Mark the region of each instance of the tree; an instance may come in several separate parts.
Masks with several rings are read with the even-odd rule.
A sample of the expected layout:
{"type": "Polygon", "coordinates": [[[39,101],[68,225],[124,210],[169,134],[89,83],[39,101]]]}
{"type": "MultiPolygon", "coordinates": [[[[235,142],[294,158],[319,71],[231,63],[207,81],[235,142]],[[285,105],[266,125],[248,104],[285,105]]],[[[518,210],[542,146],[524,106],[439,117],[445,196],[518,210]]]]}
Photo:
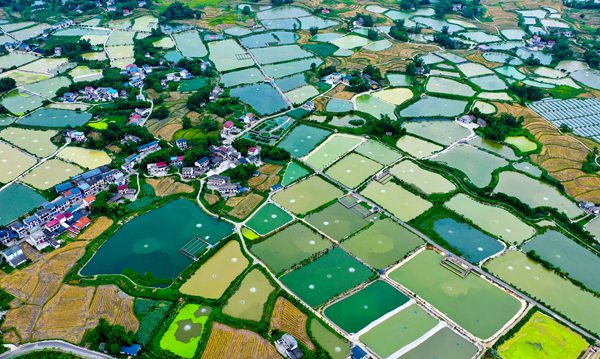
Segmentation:
{"type": "Polygon", "coordinates": [[[482,137],[494,141],[499,142],[504,141],[511,131],[521,128],[523,120],[522,118],[517,119],[515,116],[507,113],[503,113],[498,116],[482,114],[478,109],[474,109],[472,113],[473,115],[486,121],[486,126],[480,129],[482,137]]]}
{"type": "Polygon", "coordinates": [[[596,49],[590,48],[591,49],[587,49],[584,55],[585,60],[590,66],[595,68],[600,67],[600,55],[596,49]]]}
{"type": "Polygon", "coordinates": [[[251,14],[251,8],[248,6],[244,6],[242,9],[242,14],[247,16],[251,14]]]}
{"type": "Polygon", "coordinates": [[[252,178],[257,169],[257,166],[250,164],[243,165],[239,165],[225,173],[230,177],[233,182],[245,182],[252,178]]]}
{"type": "Polygon", "coordinates": [[[435,16],[439,18],[444,18],[446,14],[448,14],[452,9],[452,2],[448,0],[439,0],[434,6],[435,16]]]}
{"type": "Polygon", "coordinates": [[[569,133],[573,132],[573,130],[568,124],[564,123],[559,126],[560,131],[564,133],[569,133]]]}
{"type": "Polygon", "coordinates": [[[381,82],[383,78],[381,74],[379,69],[376,66],[372,65],[367,65],[363,70],[363,75],[367,75],[368,76],[373,80],[377,82],[381,82]]]}
{"type": "Polygon", "coordinates": [[[528,57],[528,58],[524,60],[524,63],[529,66],[539,66],[541,65],[541,61],[532,54],[528,57]]]}
{"type": "Polygon", "coordinates": [[[182,127],[184,130],[187,129],[191,128],[191,121],[187,116],[182,118],[182,127]]]}
{"type": "Polygon", "coordinates": [[[597,163],[596,160],[598,156],[599,152],[597,147],[594,147],[593,151],[587,154],[585,162],[582,165],[582,171],[583,171],[587,173],[596,173],[596,172],[600,171],[600,167],[597,163]]]}
{"type": "Polygon", "coordinates": [[[398,120],[392,119],[387,115],[383,115],[380,120],[370,119],[367,120],[362,128],[369,136],[380,138],[380,139],[386,137],[398,138],[406,133],[406,129],[404,129],[402,120],[398,120]]]}
{"type": "Polygon", "coordinates": [[[368,39],[372,41],[375,41],[379,39],[379,34],[377,30],[371,28],[371,29],[368,30],[367,35],[368,39]]]}
{"type": "Polygon", "coordinates": [[[291,156],[289,152],[285,150],[278,147],[267,146],[263,146],[261,151],[262,153],[262,157],[268,159],[279,162],[285,161],[289,161],[291,158],[291,156]]]}
{"type": "Polygon", "coordinates": [[[167,118],[169,115],[169,110],[164,106],[160,106],[154,111],[153,116],[153,117],[161,120],[167,118]]]}
{"type": "Polygon", "coordinates": [[[3,77],[5,78],[0,78],[0,92],[5,92],[10,90],[16,87],[16,82],[13,78],[7,77],[3,77]]]}
{"type": "Polygon", "coordinates": [[[248,150],[251,146],[252,147],[256,146],[255,142],[245,138],[236,138],[233,142],[232,144],[235,149],[244,155],[247,155],[248,150]]]}
{"type": "Polygon", "coordinates": [[[318,71],[319,78],[320,77],[324,77],[336,72],[337,72],[337,70],[335,66],[331,65],[329,66],[321,67],[318,71]]]}
{"type": "Polygon", "coordinates": [[[126,345],[131,345],[135,339],[135,334],[131,331],[126,331],[124,327],[120,325],[110,325],[105,318],[100,318],[96,327],[90,331],[86,333],[83,340],[85,344],[90,343],[97,347],[101,342],[106,343],[106,347],[110,354],[117,355],[121,346],[126,345]]]}
{"type": "Polygon", "coordinates": [[[209,118],[205,118],[207,119],[202,120],[198,126],[202,131],[206,132],[210,132],[218,130],[219,126],[217,121],[209,118]]]}
{"type": "Polygon", "coordinates": [[[197,13],[186,5],[179,2],[175,2],[170,5],[165,10],[161,15],[167,20],[178,20],[189,19],[197,17],[197,13]]]}
{"type": "Polygon", "coordinates": [[[418,4],[419,4],[418,0],[401,0],[399,5],[401,9],[407,11],[411,10],[415,10],[418,8],[418,4]]]}
{"type": "Polygon", "coordinates": [[[319,28],[315,26],[311,26],[309,30],[311,35],[313,36],[317,34],[319,29],[319,28]]]}
{"type": "Polygon", "coordinates": [[[200,89],[190,96],[187,101],[187,107],[192,110],[197,111],[201,110],[204,104],[209,101],[209,96],[210,98],[211,90],[207,87],[205,87],[200,89]]]}
{"type": "Polygon", "coordinates": [[[189,167],[194,166],[194,163],[200,159],[209,155],[211,151],[207,150],[210,145],[208,141],[204,140],[201,140],[194,143],[193,147],[186,152],[184,155],[183,165],[189,167]]]}
{"type": "Polygon", "coordinates": [[[556,60],[559,61],[567,59],[573,57],[573,52],[570,47],[569,40],[565,36],[561,35],[555,38],[556,43],[552,48],[552,52],[556,60]]]}
{"type": "Polygon", "coordinates": [[[537,101],[541,100],[544,96],[542,89],[536,87],[528,86],[522,83],[516,82],[509,85],[509,90],[519,97],[525,100],[533,101],[537,101]]]}

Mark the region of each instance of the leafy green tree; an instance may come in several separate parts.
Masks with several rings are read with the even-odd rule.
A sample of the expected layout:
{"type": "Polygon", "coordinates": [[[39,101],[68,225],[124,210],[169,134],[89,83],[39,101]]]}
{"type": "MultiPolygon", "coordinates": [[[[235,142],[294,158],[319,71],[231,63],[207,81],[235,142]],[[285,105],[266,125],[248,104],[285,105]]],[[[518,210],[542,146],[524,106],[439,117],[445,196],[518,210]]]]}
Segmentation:
{"type": "Polygon", "coordinates": [[[379,34],[377,30],[371,28],[371,29],[368,30],[367,35],[368,39],[372,41],[375,41],[379,39],[379,34]]]}
{"type": "Polygon", "coordinates": [[[13,78],[7,77],[3,77],[5,78],[0,78],[0,92],[5,92],[15,88],[16,86],[16,82],[13,78]]]}
{"type": "Polygon", "coordinates": [[[242,14],[247,16],[251,14],[251,8],[248,6],[244,6],[242,9],[242,14]]]}
{"type": "Polygon", "coordinates": [[[174,2],[168,6],[162,14],[163,17],[167,20],[180,20],[189,19],[193,18],[198,17],[198,13],[190,8],[190,7],[179,2],[174,2]]]}
{"type": "Polygon", "coordinates": [[[161,120],[167,118],[169,115],[169,109],[164,106],[160,106],[154,111],[153,116],[153,117],[161,120]]]}
{"type": "Polygon", "coordinates": [[[319,28],[315,26],[311,26],[309,30],[311,35],[313,36],[317,34],[319,29],[319,28]]]}

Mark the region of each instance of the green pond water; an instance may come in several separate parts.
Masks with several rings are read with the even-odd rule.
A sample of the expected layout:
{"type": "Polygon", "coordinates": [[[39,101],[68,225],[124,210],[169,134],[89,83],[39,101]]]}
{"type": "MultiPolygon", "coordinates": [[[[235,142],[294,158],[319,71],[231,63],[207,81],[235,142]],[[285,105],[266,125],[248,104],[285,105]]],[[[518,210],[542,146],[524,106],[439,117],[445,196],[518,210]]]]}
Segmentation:
{"type": "Polygon", "coordinates": [[[479,136],[469,142],[470,144],[474,146],[496,154],[506,159],[513,161],[519,159],[519,158],[509,146],[506,146],[501,143],[496,142],[484,139],[479,136]]]}
{"type": "Polygon", "coordinates": [[[522,64],[523,62],[522,60],[518,58],[508,54],[497,52],[486,52],[482,55],[487,61],[505,64],[518,66],[522,64]]]}
{"type": "Polygon", "coordinates": [[[512,66],[503,66],[495,69],[496,72],[503,75],[517,80],[521,80],[525,79],[526,76],[514,67],[512,66]]]}
{"type": "Polygon", "coordinates": [[[320,305],[333,297],[342,293],[366,281],[371,277],[372,273],[368,268],[339,248],[333,248],[329,252],[309,263],[281,277],[282,283],[291,290],[309,305],[313,307],[320,305]]]}
{"type": "Polygon", "coordinates": [[[359,232],[343,242],[342,246],[351,253],[373,267],[379,269],[383,269],[400,260],[416,248],[423,244],[423,241],[416,235],[392,220],[388,218],[383,220],[376,221],[373,225],[364,230],[359,232]]]}
{"type": "Polygon", "coordinates": [[[292,216],[290,215],[279,207],[272,203],[267,203],[250,218],[246,225],[255,232],[263,236],[279,228],[292,220],[292,216]]]}
{"type": "Polygon", "coordinates": [[[335,113],[346,112],[353,110],[353,105],[351,101],[344,100],[338,99],[333,98],[328,101],[326,107],[326,111],[335,113]]]}
{"type": "Polygon", "coordinates": [[[404,74],[388,73],[386,76],[391,86],[400,87],[411,86],[410,81],[408,77],[404,74]]]}
{"type": "Polygon", "coordinates": [[[472,78],[469,80],[475,85],[484,90],[491,91],[495,91],[504,90],[508,88],[507,84],[503,81],[497,76],[492,74],[493,75],[489,75],[472,78]]]}
{"type": "Polygon", "coordinates": [[[309,70],[314,63],[317,67],[323,63],[321,59],[316,57],[312,57],[314,58],[302,59],[288,62],[262,66],[267,75],[274,78],[278,78],[288,76],[297,73],[303,72],[309,70]]]}
{"type": "Polygon", "coordinates": [[[423,97],[416,102],[412,104],[400,111],[400,115],[404,117],[434,117],[438,116],[447,117],[452,117],[457,116],[463,113],[468,102],[466,101],[457,100],[428,96],[427,97],[423,97]]]}
{"type": "Polygon", "coordinates": [[[181,248],[197,236],[212,244],[216,243],[231,233],[232,228],[230,224],[216,220],[206,214],[194,203],[188,200],[176,200],[145,214],[136,217],[127,223],[105,242],[81,271],[81,275],[88,276],[99,274],[120,274],[126,269],[130,269],[140,274],[151,273],[155,278],[168,279],[176,277],[184,269],[191,264],[192,260],[180,252],[181,248]]]}
{"type": "Polygon", "coordinates": [[[519,244],[533,236],[535,233],[535,229],[527,225],[511,213],[499,207],[487,204],[481,203],[464,194],[460,193],[449,200],[445,205],[449,209],[463,216],[482,229],[500,239],[513,244],[519,244]]]}
{"type": "Polygon", "coordinates": [[[198,32],[194,30],[195,31],[189,31],[177,33],[172,35],[177,45],[178,50],[182,52],[180,53],[185,57],[195,58],[204,57],[208,55],[208,51],[206,47],[202,41],[198,32]]]}
{"type": "Polygon", "coordinates": [[[39,58],[35,55],[15,52],[13,52],[6,55],[0,57],[0,69],[6,69],[10,68],[14,66],[17,67],[33,61],[39,58]]]}
{"type": "Polygon", "coordinates": [[[434,153],[439,151],[443,149],[443,147],[434,143],[420,139],[420,138],[408,135],[403,136],[397,141],[396,146],[403,151],[417,158],[422,158],[430,156],[434,153]]]}
{"type": "Polygon", "coordinates": [[[332,246],[332,243],[302,223],[295,223],[263,241],[256,244],[251,247],[251,251],[264,261],[273,272],[278,273],[298,263],[315,254],[332,246]]]}
{"type": "Polygon", "coordinates": [[[538,178],[543,174],[542,170],[538,167],[528,162],[520,162],[516,163],[513,163],[513,167],[518,170],[525,173],[538,178]]]}
{"type": "Polygon", "coordinates": [[[4,96],[1,103],[7,110],[14,114],[19,116],[23,115],[27,112],[32,111],[42,106],[45,100],[43,97],[35,95],[30,95],[26,93],[19,90],[15,89],[4,96]]]}
{"type": "Polygon", "coordinates": [[[69,127],[67,126],[75,127],[83,125],[91,119],[92,115],[86,112],[78,112],[70,110],[47,108],[43,108],[19,119],[17,123],[26,126],[53,127],[69,127]]]}
{"type": "Polygon", "coordinates": [[[230,90],[231,96],[236,97],[253,107],[255,111],[262,115],[272,114],[287,108],[288,105],[281,95],[269,84],[262,83],[249,85],[234,88],[230,90]]]}
{"type": "Polygon", "coordinates": [[[331,131],[306,125],[301,124],[291,130],[277,146],[289,152],[293,156],[298,158],[306,156],[309,153],[320,143],[331,134],[331,131]]]}
{"type": "Polygon", "coordinates": [[[367,140],[357,147],[354,151],[366,157],[376,161],[384,165],[388,165],[400,159],[402,156],[399,152],[388,147],[377,141],[371,140],[367,140]]]}
{"type": "Polygon", "coordinates": [[[232,87],[237,86],[243,84],[249,84],[259,82],[264,80],[264,77],[258,68],[253,67],[245,69],[242,70],[229,72],[221,75],[220,83],[227,87],[232,87]]]}
{"type": "Polygon", "coordinates": [[[511,251],[488,262],[485,267],[492,273],[505,281],[512,284],[536,298],[541,300],[546,304],[580,325],[584,328],[596,333],[600,333],[600,323],[597,319],[600,315],[600,299],[592,294],[584,291],[566,279],[546,269],[541,265],[531,260],[523,253],[519,251],[511,251]]]}
{"type": "Polygon", "coordinates": [[[470,86],[464,83],[454,80],[441,77],[430,77],[427,83],[426,90],[429,92],[449,94],[460,96],[469,97],[473,96],[475,92],[470,86]]]}
{"type": "Polygon", "coordinates": [[[516,52],[517,56],[524,60],[527,59],[531,56],[540,60],[541,65],[548,65],[552,62],[553,56],[540,51],[534,51],[524,47],[520,47],[516,52]]]}
{"type": "Polygon", "coordinates": [[[256,59],[260,64],[269,64],[311,57],[313,54],[303,49],[299,46],[295,44],[290,45],[286,45],[262,48],[256,48],[250,50],[256,59]]]}
{"type": "Polygon", "coordinates": [[[338,241],[358,231],[366,226],[369,222],[358,215],[338,202],[318,212],[312,214],[306,217],[307,222],[335,240],[338,241]]]}
{"type": "Polygon", "coordinates": [[[298,35],[292,32],[282,31],[273,31],[247,36],[240,39],[241,43],[247,48],[254,48],[272,46],[291,44],[295,43],[298,37],[298,35]]]}
{"type": "Polygon", "coordinates": [[[343,37],[334,39],[329,42],[333,44],[342,49],[348,50],[353,49],[358,47],[362,47],[370,43],[370,40],[365,37],[360,36],[356,35],[348,35],[343,37]]]}
{"type": "Polygon", "coordinates": [[[449,166],[457,169],[464,173],[473,184],[481,188],[487,186],[491,181],[492,177],[492,173],[495,169],[506,166],[508,162],[501,158],[467,145],[459,145],[433,158],[434,161],[443,163],[449,166]]]}
{"type": "Polygon", "coordinates": [[[357,333],[369,324],[380,317],[402,305],[408,301],[408,297],[384,281],[379,280],[370,284],[363,289],[333,304],[325,309],[324,315],[348,333],[357,333]]]}
{"type": "Polygon", "coordinates": [[[355,188],[384,167],[379,163],[355,153],[350,153],[327,169],[326,174],[350,188],[355,188]]]}
{"type": "Polygon", "coordinates": [[[275,81],[277,85],[283,92],[287,92],[301,87],[306,85],[304,74],[297,74],[287,77],[281,78],[275,81]]]}
{"type": "Polygon", "coordinates": [[[346,116],[334,117],[333,117],[329,123],[330,125],[338,127],[356,128],[361,126],[364,125],[365,121],[362,117],[355,115],[344,115],[346,116]],[[360,121],[360,124],[356,125],[352,123],[351,122],[358,121],[360,121]]]}
{"type": "Polygon", "coordinates": [[[522,251],[526,253],[533,250],[544,260],[551,263],[562,270],[567,273],[569,277],[583,283],[586,287],[600,293],[600,277],[596,274],[600,273],[600,257],[593,253],[565,235],[556,231],[549,231],[537,236],[523,245],[522,251]]]}
{"type": "Polygon", "coordinates": [[[510,136],[505,139],[505,142],[516,147],[518,149],[523,152],[528,152],[533,151],[537,149],[537,143],[528,139],[527,137],[523,136],[510,136]]]}
{"type": "Polygon", "coordinates": [[[478,350],[476,346],[447,327],[439,330],[416,347],[401,356],[402,359],[438,359],[442,358],[447,359],[469,359],[474,357],[478,350]]]}
{"type": "Polygon", "coordinates": [[[380,118],[385,115],[389,116],[392,119],[396,119],[395,110],[395,106],[370,94],[364,94],[356,97],[355,102],[356,106],[356,110],[367,113],[377,118],[380,118]]]}
{"type": "Polygon", "coordinates": [[[583,214],[583,211],[578,207],[576,203],[572,201],[563,195],[555,188],[536,179],[527,176],[518,172],[508,171],[500,172],[498,185],[494,188],[494,192],[501,192],[513,197],[517,198],[523,202],[534,208],[547,206],[555,208],[564,213],[569,217],[573,218],[583,214]]]}
{"type": "Polygon", "coordinates": [[[264,27],[270,30],[275,30],[279,29],[284,30],[291,30],[300,28],[300,22],[295,18],[286,18],[282,19],[262,20],[261,22],[264,27]]]}
{"type": "Polygon", "coordinates": [[[526,34],[526,32],[520,29],[503,29],[505,30],[501,30],[501,34],[506,38],[509,40],[521,40],[526,34]]]}
{"type": "Polygon", "coordinates": [[[464,29],[460,26],[449,23],[445,21],[427,17],[417,16],[412,18],[413,21],[420,24],[433,29],[438,32],[442,31],[443,26],[448,28],[448,33],[451,33],[462,30],[464,29]]]}
{"type": "Polygon", "coordinates": [[[463,278],[440,265],[442,255],[432,250],[425,250],[389,274],[390,278],[412,291],[435,307],[463,328],[478,338],[485,339],[492,336],[514,317],[521,307],[520,301],[477,275],[472,273],[463,278]]]}
{"type": "Polygon", "coordinates": [[[410,185],[415,187],[422,192],[428,195],[436,193],[447,193],[455,190],[456,186],[441,175],[421,168],[416,163],[406,160],[399,163],[390,169],[391,174],[402,181],[410,185]]]}
{"type": "Polygon", "coordinates": [[[320,147],[309,155],[306,161],[306,163],[315,168],[321,170],[334,161],[348,152],[354,147],[361,143],[363,139],[358,137],[352,137],[344,135],[333,135],[320,147]]]}
{"type": "Polygon", "coordinates": [[[350,350],[349,344],[343,339],[328,329],[315,318],[310,320],[310,329],[311,333],[316,340],[327,352],[333,359],[346,359],[350,350]]]}
{"type": "Polygon", "coordinates": [[[262,20],[273,19],[287,18],[305,16],[311,15],[307,10],[300,7],[290,6],[282,6],[273,8],[263,11],[257,13],[256,15],[258,19],[262,20]]]}
{"type": "Polygon", "coordinates": [[[505,246],[501,242],[466,223],[457,221],[451,218],[443,218],[433,222],[433,230],[442,238],[461,253],[464,258],[473,263],[478,263],[487,258],[503,250],[505,246]]]}
{"type": "Polygon", "coordinates": [[[395,314],[366,333],[360,336],[360,340],[381,357],[388,357],[400,349],[411,343],[419,338],[437,325],[437,321],[424,310],[414,304],[395,314]],[[390,334],[393,335],[394,340],[390,340],[390,334]]]}
{"type": "Polygon", "coordinates": [[[468,39],[478,43],[486,43],[499,41],[501,40],[499,36],[489,34],[482,31],[468,31],[470,32],[466,32],[459,34],[462,36],[468,39]]]}
{"type": "Polygon", "coordinates": [[[45,202],[45,198],[33,190],[26,186],[18,183],[14,183],[0,191],[0,227],[7,224],[45,202]]]}
{"type": "Polygon", "coordinates": [[[470,131],[464,127],[461,126],[454,121],[446,120],[421,120],[419,121],[414,121],[406,122],[404,126],[408,132],[443,145],[449,145],[470,135],[470,131]]]}
{"type": "Polygon", "coordinates": [[[281,186],[287,186],[305,177],[310,174],[310,171],[296,162],[290,162],[287,166],[284,172],[281,182],[281,186]]]}

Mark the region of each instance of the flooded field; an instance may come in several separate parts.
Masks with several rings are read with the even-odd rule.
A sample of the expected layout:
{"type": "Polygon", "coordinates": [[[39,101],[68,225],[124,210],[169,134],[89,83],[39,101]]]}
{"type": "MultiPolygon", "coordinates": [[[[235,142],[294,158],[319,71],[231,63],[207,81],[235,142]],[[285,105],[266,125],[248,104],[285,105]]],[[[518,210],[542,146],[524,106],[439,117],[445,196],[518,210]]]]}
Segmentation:
{"type": "Polygon", "coordinates": [[[214,63],[217,70],[221,72],[247,67],[253,66],[254,62],[242,47],[233,39],[227,39],[229,40],[217,41],[208,43],[208,48],[210,52],[209,58],[214,63]]]}
{"type": "Polygon", "coordinates": [[[29,212],[29,211],[45,202],[45,198],[30,188],[24,185],[18,183],[14,183],[0,191],[0,203],[3,203],[0,207],[0,225],[3,226],[23,215],[29,212]],[[17,197],[17,201],[13,200],[17,197]]]}
{"type": "Polygon", "coordinates": [[[309,215],[305,218],[308,223],[335,240],[339,241],[360,230],[369,224],[369,222],[350,209],[347,208],[338,202],[318,212],[309,215]]]}
{"type": "Polygon", "coordinates": [[[208,51],[201,38],[197,31],[193,30],[184,32],[176,33],[172,35],[178,49],[184,57],[195,58],[204,57],[208,55],[208,51]]]}
{"type": "Polygon", "coordinates": [[[528,139],[527,137],[523,136],[510,136],[505,139],[505,142],[509,144],[514,146],[522,152],[528,152],[533,151],[537,149],[537,143],[528,139]]]}
{"type": "Polygon", "coordinates": [[[307,258],[332,246],[331,242],[326,239],[313,230],[301,223],[295,223],[290,226],[268,238],[252,246],[251,251],[265,262],[274,273],[278,273],[306,259],[307,258]]]}
{"type": "Polygon", "coordinates": [[[217,243],[231,232],[231,226],[225,222],[221,222],[207,215],[194,203],[187,200],[179,199],[135,218],[128,222],[106,241],[81,271],[82,275],[87,276],[101,274],[121,274],[125,269],[132,270],[142,275],[149,273],[156,278],[165,279],[175,278],[184,269],[192,263],[191,259],[182,254],[179,250],[196,236],[201,236],[206,241],[213,244],[217,243]],[[156,266],[158,262],[166,265],[156,266]]]}
{"type": "Polygon", "coordinates": [[[487,263],[486,267],[491,273],[525,291],[533,297],[539,299],[583,327],[595,333],[600,333],[600,323],[596,320],[600,315],[600,299],[592,294],[584,291],[567,280],[546,269],[541,265],[531,260],[524,254],[518,251],[511,251],[487,263]]]}
{"type": "Polygon", "coordinates": [[[424,243],[417,235],[415,235],[389,218],[377,221],[371,226],[346,240],[341,244],[344,248],[374,268],[381,269],[385,268],[402,259],[409,253],[424,243]]]}
{"type": "Polygon", "coordinates": [[[392,89],[387,89],[373,93],[373,97],[374,96],[380,99],[396,106],[400,105],[413,97],[413,93],[410,89],[404,88],[390,88],[392,89]]]}
{"type": "Polygon", "coordinates": [[[36,95],[31,95],[19,90],[13,90],[4,96],[1,103],[4,107],[14,115],[21,116],[42,106],[45,100],[43,97],[36,95]]]}
{"type": "Polygon", "coordinates": [[[383,168],[383,166],[372,160],[355,153],[351,153],[346,156],[327,169],[325,173],[348,187],[353,188],[357,187],[366,180],[383,168]]]}
{"type": "Polygon", "coordinates": [[[317,176],[314,176],[277,193],[271,198],[276,202],[294,213],[299,214],[306,213],[340,196],[344,193],[336,187],[317,176]]]}
{"type": "Polygon", "coordinates": [[[57,150],[57,147],[51,142],[51,138],[59,133],[56,131],[50,130],[42,131],[13,127],[9,127],[0,131],[0,138],[36,156],[41,158],[49,156],[57,150]]]}
{"type": "Polygon", "coordinates": [[[370,199],[390,212],[402,221],[409,221],[415,218],[430,208],[432,204],[418,196],[391,182],[383,184],[376,181],[372,181],[367,186],[361,193],[361,194],[370,199]]]}
{"type": "Polygon", "coordinates": [[[292,220],[292,216],[274,204],[268,203],[258,210],[249,220],[246,225],[255,232],[262,236],[263,236],[283,226],[292,220]]]}
{"type": "Polygon", "coordinates": [[[497,169],[508,165],[507,161],[501,158],[467,145],[460,145],[433,158],[434,161],[443,163],[451,167],[455,168],[464,173],[473,184],[481,188],[486,186],[492,181],[492,172],[497,169]]]}
{"type": "Polygon", "coordinates": [[[486,204],[481,203],[464,194],[458,194],[444,204],[445,206],[460,215],[465,217],[473,223],[485,231],[511,244],[519,244],[533,236],[535,233],[535,229],[522,222],[521,220],[509,212],[501,208],[486,204]]]}
{"type": "Polygon", "coordinates": [[[23,173],[29,168],[33,166],[37,161],[34,157],[10,145],[0,141],[0,182],[5,183],[9,182],[23,173]]]}
{"type": "Polygon", "coordinates": [[[472,273],[463,278],[440,264],[444,256],[432,250],[425,250],[420,253],[389,274],[390,278],[412,291],[442,312],[463,328],[478,338],[487,339],[496,333],[520,311],[522,304],[514,297],[475,274],[472,273]],[[493,312],[489,308],[494,308],[493,312]]]}
{"type": "Polygon", "coordinates": [[[399,291],[384,281],[378,280],[368,285],[359,291],[333,304],[325,309],[324,314],[327,317],[341,328],[348,333],[357,333],[369,324],[382,316],[408,302],[409,298],[399,291]]]}
{"type": "Polygon", "coordinates": [[[501,143],[496,142],[481,138],[481,137],[478,136],[469,142],[472,145],[476,147],[498,155],[506,159],[514,161],[520,158],[514,153],[513,149],[501,143]]]}
{"type": "Polygon", "coordinates": [[[436,193],[447,193],[455,190],[456,186],[441,175],[421,168],[415,163],[409,160],[404,160],[390,169],[390,174],[410,185],[415,187],[425,194],[430,195],[436,193]]]}
{"type": "Polygon", "coordinates": [[[322,170],[328,166],[331,163],[335,161],[361,143],[363,139],[359,137],[337,134],[333,135],[325,142],[311,153],[306,159],[306,163],[317,170],[322,170]]]}
{"type": "Polygon", "coordinates": [[[263,310],[264,306],[267,301],[270,294],[275,289],[261,271],[257,269],[253,269],[243,279],[240,286],[228,300],[223,309],[223,313],[236,318],[255,321],[260,321],[263,314],[263,310]]]}
{"type": "Polygon", "coordinates": [[[80,167],[74,165],[57,159],[52,159],[45,162],[31,171],[27,175],[23,177],[22,181],[38,189],[44,190],[50,188],[59,183],[63,182],[71,177],[83,172],[80,167]]]}
{"type": "Polygon", "coordinates": [[[233,240],[229,242],[216,253],[211,256],[179,289],[181,293],[196,296],[213,299],[220,298],[233,281],[245,270],[249,263],[241,251],[240,244],[233,240]]]}
{"type": "Polygon", "coordinates": [[[291,290],[309,305],[313,307],[319,306],[331,298],[344,292],[368,280],[372,273],[368,268],[339,248],[333,248],[327,253],[307,264],[281,277],[281,281],[291,290]]]}

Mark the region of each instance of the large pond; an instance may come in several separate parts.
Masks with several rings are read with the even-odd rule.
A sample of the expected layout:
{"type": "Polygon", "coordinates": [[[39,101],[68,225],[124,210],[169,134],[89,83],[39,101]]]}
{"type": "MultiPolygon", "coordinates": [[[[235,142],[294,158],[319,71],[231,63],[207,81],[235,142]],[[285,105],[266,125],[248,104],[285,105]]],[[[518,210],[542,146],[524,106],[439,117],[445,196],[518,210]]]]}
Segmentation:
{"type": "Polygon", "coordinates": [[[523,245],[522,251],[526,253],[530,251],[534,251],[544,260],[551,263],[563,271],[567,273],[569,277],[583,283],[586,287],[600,293],[600,277],[596,274],[600,273],[600,257],[563,234],[556,231],[549,231],[545,233],[537,236],[523,245]]]}
{"type": "Polygon", "coordinates": [[[416,188],[427,195],[438,193],[447,193],[456,189],[456,186],[441,175],[421,168],[415,163],[409,160],[404,160],[391,168],[390,173],[402,181],[416,188]]]}
{"type": "Polygon", "coordinates": [[[177,45],[178,50],[182,53],[183,56],[192,58],[203,57],[207,55],[208,51],[201,38],[197,31],[188,31],[174,34],[173,37],[177,45]]]}
{"type": "Polygon", "coordinates": [[[237,86],[243,84],[250,84],[259,82],[264,80],[264,77],[258,68],[254,67],[249,68],[236,71],[232,71],[221,75],[220,82],[223,86],[228,87],[232,87],[237,86]]]}
{"type": "Polygon", "coordinates": [[[28,187],[18,183],[14,183],[0,191],[0,203],[3,203],[0,207],[0,227],[7,224],[45,202],[45,198],[33,190],[28,187]]]}
{"type": "Polygon", "coordinates": [[[433,158],[434,161],[441,162],[449,166],[457,169],[464,173],[473,184],[480,188],[488,185],[492,179],[492,172],[498,168],[508,165],[508,162],[504,159],[467,145],[459,145],[433,158]]]}
{"type": "Polygon", "coordinates": [[[489,75],[472,78],[470,79],[473,84],[484,90],[493,91],[504,90],[508,88],[505,82],[501,80],[498,76],[493,74],[489,75]]]}
{"type": "Polygon", "coordinates": [[[470,135],[470,131],[464,127],[463,127],[454,121],[446,120],[422,120],[418,121],[414,121],[406,122],[404,127],[406,128],[408,133],[414,134],[421,137],[443,145],[449,145],[470,135]]]}
{"type": "Polygon", "coordinates": [[[386,115],[390,117],[390,119],[396,119],[395,112],[395,106],[392,104],[370,94],[363,94],[355,97],[356,110],[362,112],[367,113],[377,118],[381,118],[381,117],[386,115]]]}
{"type": "Polygon", "coordinates": [[[253,107],[255,111],[262,115],[272,114],[282,110],[288,107],[288,105],[284,98],[270,84],[262,83],[243,86],[231,89],[230,94],[253,107]]]}
{"type": "Polygon", "coordinates": [[[426,88],[428,92],[448,94],[460,96],[469,97],[473,96],[475,92],[471,87],[463,82],[455,81],[457,80],[448,79],[440,77],[430,77],[427,83],[426,88]]]}
{"type": "Polygon", "coordinates": [[[296,127],[288,134],[284,138],[277,146],[290,152],[293,156],[298,158],[306,156],[311,151],[328,136],[331,134],[331,131],[306,125],[302,124],[296,127]]]}
{"type": "Polygon", "coordinates": [[[443,239],[460,252],[462,257],[473,263],[478,263],[493,255],[497,254],[505,248],[501,242],[464,222],[460,222],[450,218],[444,218],[433,221],[433,230],[443,239]]]}
{"type": "Polygon", "coordinates": [[[456,100],[436,97],[432,96],[427,96],[422,98],[400,111],[400,115],[404,117],[434,117],[438,116],[445,117],[452,117],[460,115],[465,111],[466,105],[469,103],[466,101],[456,100]]]}
{"type": "Polygon", "coordinates": [[[128,222],[103,244],[93,257],[81,270],[81,275],[88,276],[102,274],[119,274],[128,269],[142,275],[148,273],[159,279],[171,279],[177,276],[184,269],[192,263],[191,259],[179,251],[197,236],[207,242],[214,244],[232,232],[232,226],[207,215],[194,203],[188,200],[179,199],[169,203],[159,208],[135,218],[128,222]]]}
{"type": "Polygon", "coordinates": [[[457,359],[474,358],[478,351],[478,348],[466,339],[456,333],[449,328],[446,327],[441,329],[426,339],[417,346],[406,353],[402,355],[402,359],[444,358],[445,359],[457,359]]]}

